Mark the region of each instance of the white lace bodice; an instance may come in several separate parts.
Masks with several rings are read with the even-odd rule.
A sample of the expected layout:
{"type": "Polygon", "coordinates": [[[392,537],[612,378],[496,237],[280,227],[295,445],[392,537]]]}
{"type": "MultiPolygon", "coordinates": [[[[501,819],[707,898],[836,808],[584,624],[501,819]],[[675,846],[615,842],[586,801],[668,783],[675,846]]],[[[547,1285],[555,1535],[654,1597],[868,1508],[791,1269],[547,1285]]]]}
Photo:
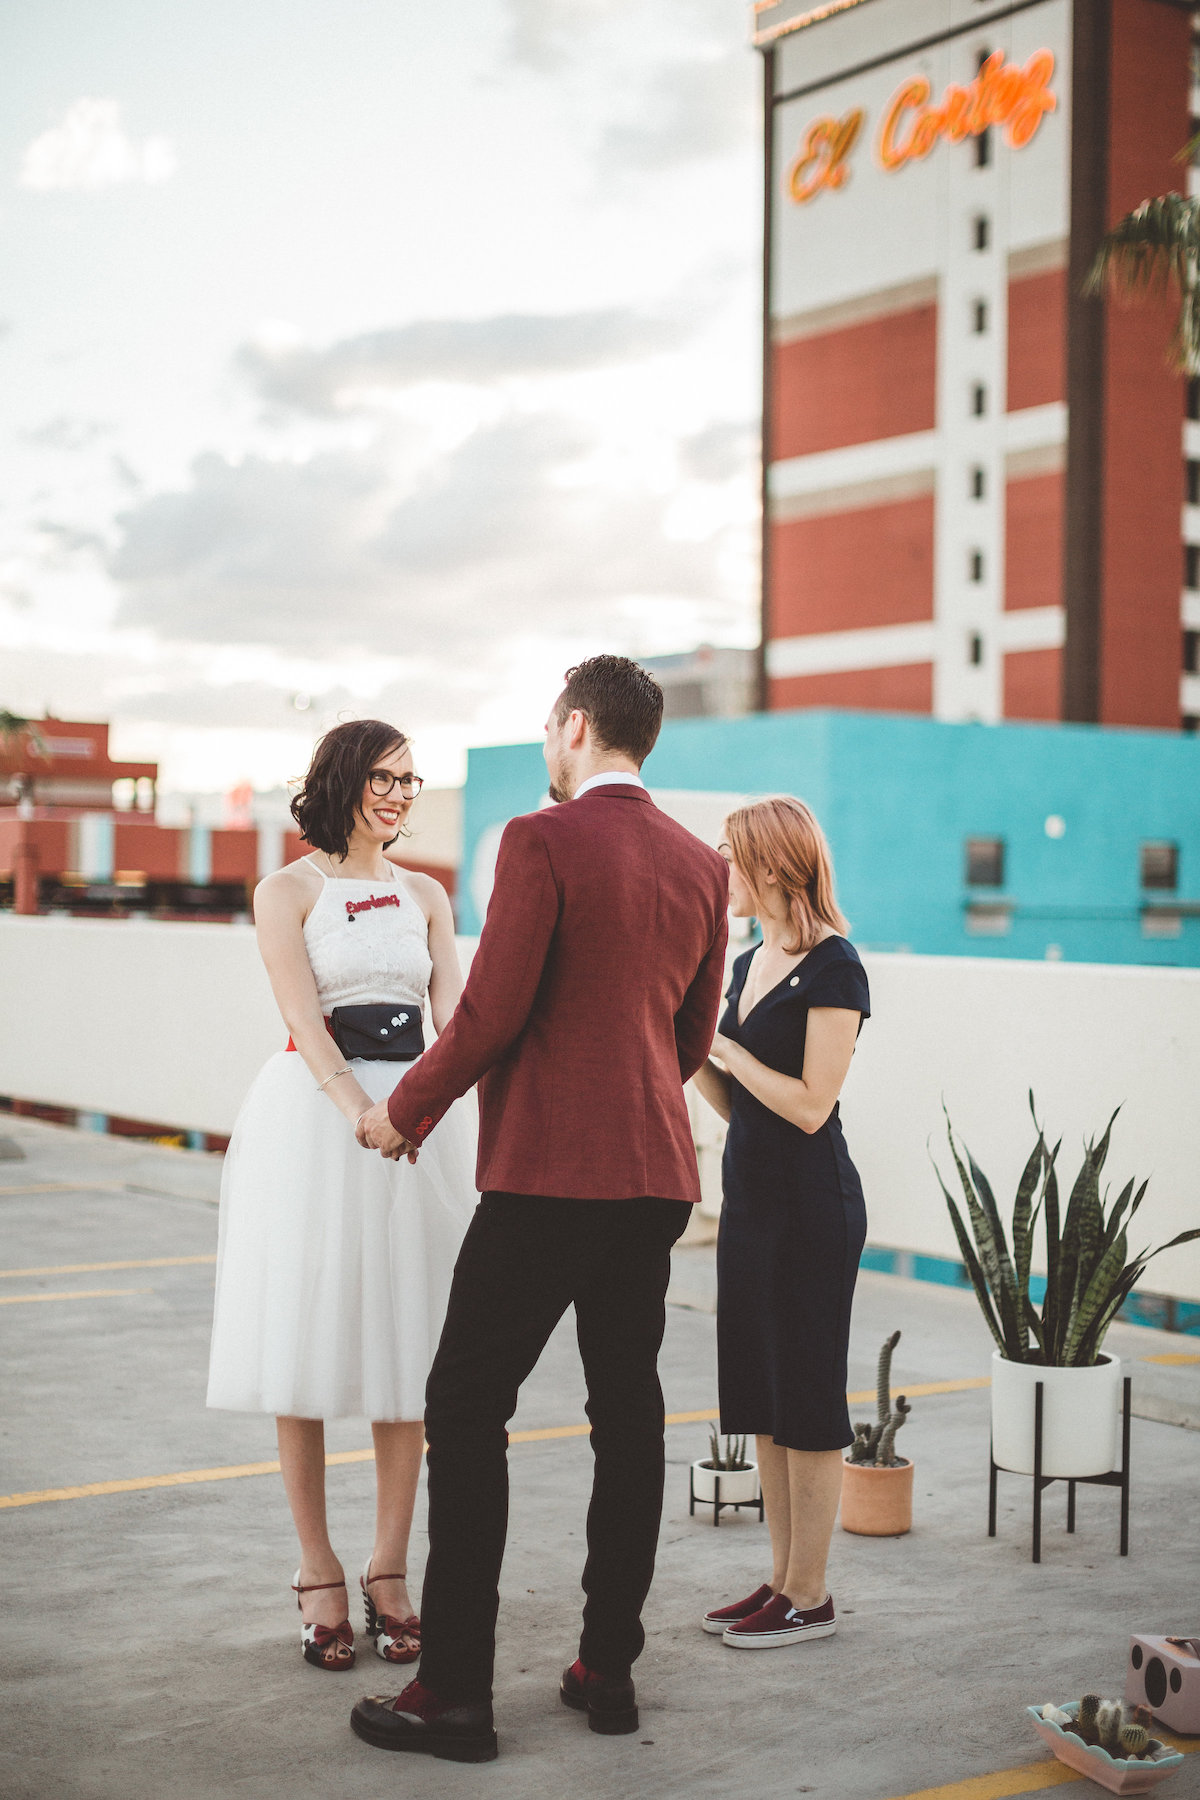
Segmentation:
{"type": "Polygon", "coordinates": [[[398,874],[390,882],[328,877],[310,857],[310,864],[324,877],[321,892],[303,924],[304,941],[317,986],[319,1002],[325,1015],[339,1005],[402,1001],[424,1007],[432,967],[425,916],[398,874]]]}

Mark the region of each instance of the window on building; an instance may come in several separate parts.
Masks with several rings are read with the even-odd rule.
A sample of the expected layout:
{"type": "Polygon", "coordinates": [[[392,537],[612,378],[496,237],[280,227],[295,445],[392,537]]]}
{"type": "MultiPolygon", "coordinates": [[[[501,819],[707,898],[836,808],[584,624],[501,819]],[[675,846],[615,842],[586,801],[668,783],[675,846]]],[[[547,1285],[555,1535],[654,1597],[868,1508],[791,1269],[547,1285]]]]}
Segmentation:
{"type": "Polygon", "coordinates": [[[1184,629],[1182,636],[1182,665],[1184,673],[1192,675],[1200,674],[1200,630],[1184,629]]]}
{"type": "Polygon", "coordinates": [[[991,128],[986,128],[975,139],[975,167],[986,167],[990,165],[992,159],[991,150],[991,128]]]}
{"type": "Polygon", "coordinates": [[[1189,460],[1185,461],[1185,498],[1188,505],[1200,505],[1200,461],[1189,460]]]}
{"type": "Polygon", "coordinates": [[[977,632],[973,632],[968,635],[968,661],[973,666],[981,666],[984,660],[984,640],[982,634],[977,632]]]}
{"type": "Polygon", "coordinates": [[[975,466],[970,470],[969,489],[970,497],[974,499],[981,499],[985,497],[986,489],[986,474],[983,466],[975,466]]]}
{"type": "Polygon", "coordinates": [[[980,214],[975,217],[972,223],[972,236],[973,246],[976,251],[984,251],[989,247],[990,239],[990,221],[988,215],[980,214]]]}
{"type": "Polygon", "coordinates": [[[1175,890],[1178,885],[1178,845],[1170,841],[1143,842],[1140,849],[1140,884],[1143,890],[1175,890]]]}
{"type": "Polygon", "coordinates": [[[978,299],[972,303],[972,329],[975,334],[979,335],[986,334],[988,327],[988,309],[986,300],[978,299]]]}
{"type": "Polygon", "coordinates": [[[972,582],[982,582],[984,575],[984,559],[982,551],[975,549],[970,552],[968,561],[969,577],[972,582]]]}
{"type": "Polygon", "coordinates": [[[1192,378],[1187,382],[1186,399],[1186,417],[1192,421],[1200,421],[1200,378],[1192,378]]]}
{"type": "Polygon", "coordinates": [[[965,851],[965,881],[969,887],[1001,888],[1004,884],[1005,860],[1005,844],[1003,838],[991,837],[971,837],[966,840],[965,851]]]}
{"type": "Polygon", "coordinates": [[[1200,588],[1200,546],[1189,544],[1184,546],[1184,584],[1187,589],[1195,589],[1200,588]]]}
{"type": "Polygon", "coordinates": [[[1200,716],[1188,714],[1182,716],[1180,724],[1181,732],[1185,735],[1196,735],[1200,730],[1200,716]]]}
{"type": "Polygon", "coordinates": [[[974,383],[971,389],[971,411],[974,416],[982,416],[986,414],[987,406],[987,391],[985,385],[981,383],[974,383]]]}

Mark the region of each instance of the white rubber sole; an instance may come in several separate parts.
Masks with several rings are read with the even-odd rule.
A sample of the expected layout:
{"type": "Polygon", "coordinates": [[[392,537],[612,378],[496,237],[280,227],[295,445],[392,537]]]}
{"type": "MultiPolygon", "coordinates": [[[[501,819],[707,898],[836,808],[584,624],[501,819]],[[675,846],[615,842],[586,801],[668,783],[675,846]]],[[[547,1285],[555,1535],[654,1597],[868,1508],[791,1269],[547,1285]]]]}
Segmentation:
{"type": "Polygon", "coordinates": [[[701,1621],[702,1628],[706,1633],[714,1635],[722,1635],[728,1629],[729,1621],[723,1620],[711,1620],[704,1616],[701,1621]]]}
{"type": "Polygon", "coordinates": [[[723,1633],[723,1642],[731,1647],[748,1650],[768,1649],[782,1647],[799,1642],[834,1635],[837,1623],[823,1623],[818,1625],[790,1628],[785,1630],[766,1633],[736,1634],[727,1629],[723,1633]]]}

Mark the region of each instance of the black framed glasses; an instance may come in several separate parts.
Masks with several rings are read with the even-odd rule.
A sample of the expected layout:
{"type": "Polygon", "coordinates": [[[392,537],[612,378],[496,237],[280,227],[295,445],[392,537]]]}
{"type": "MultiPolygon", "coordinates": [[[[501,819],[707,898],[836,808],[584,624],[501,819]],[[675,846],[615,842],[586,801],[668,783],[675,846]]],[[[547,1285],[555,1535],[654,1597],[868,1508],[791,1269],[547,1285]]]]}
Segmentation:
{"type": "Polygon", "coordinates": [[[390,796],[394,787],[399,787],[404,798],[412,800],[420,793],[424,784],[424,779],[409,771],[394,777],[388,770],[377,769],[370,772],[368,780],[371,791],[376,797],[384,798],[390,796]]]}

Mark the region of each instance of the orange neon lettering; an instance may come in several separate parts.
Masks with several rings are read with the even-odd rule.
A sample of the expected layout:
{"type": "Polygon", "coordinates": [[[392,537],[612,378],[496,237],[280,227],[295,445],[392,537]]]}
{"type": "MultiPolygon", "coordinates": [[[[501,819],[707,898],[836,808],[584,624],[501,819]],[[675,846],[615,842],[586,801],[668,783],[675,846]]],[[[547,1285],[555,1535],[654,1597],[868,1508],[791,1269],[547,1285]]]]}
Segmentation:
{"type": "Polygon", "coordinates": [[[930,85],[924,77],[914,77],[900,87],[889,102],[882,119],[877,146],[877,158],[884,169],[894,170],[928,155],[940,136],[957,143],[969,136],[978,136],[992,125],[1003,125],[1006,143],[1014,149],[1029,144],[1046,113],[1056,110],[1058,100],[1049,85],[1056,64],[1053,52],[1043,49],[1034,53],[1023,67],[1006,63],[1002,50],[988,56],[974,81],[965,87],[953,83],[947,87],[938,106],[929,105],[930,85]],[[901,122],[911,111],[917,114],[906,126],[908,135],[901,137],[901,122]]]}
{"type": "Polygon", "coordinates": [[[907,110],[925,106],[931,91],[929,81],[923,77],[916,77],[904,84],[893,97],[885,111],[881,126],[878,150],[879,159],[885,169],[894,169],[903,165],[913,155],[913,136],[902,146],[896,144],[896,134],[901,116],[907,110]]]}
{"type": "Polygon", "coordinates": [[[862,108],[850,110],[841,120],[824,115],[809,125],[796,158],[788,173],[788,190],[794,202],[803,204],[810,200],[823,188],[837,189],[844,185],[849,173],[845,159],[859,136],[865,116],[862,108]]]}

